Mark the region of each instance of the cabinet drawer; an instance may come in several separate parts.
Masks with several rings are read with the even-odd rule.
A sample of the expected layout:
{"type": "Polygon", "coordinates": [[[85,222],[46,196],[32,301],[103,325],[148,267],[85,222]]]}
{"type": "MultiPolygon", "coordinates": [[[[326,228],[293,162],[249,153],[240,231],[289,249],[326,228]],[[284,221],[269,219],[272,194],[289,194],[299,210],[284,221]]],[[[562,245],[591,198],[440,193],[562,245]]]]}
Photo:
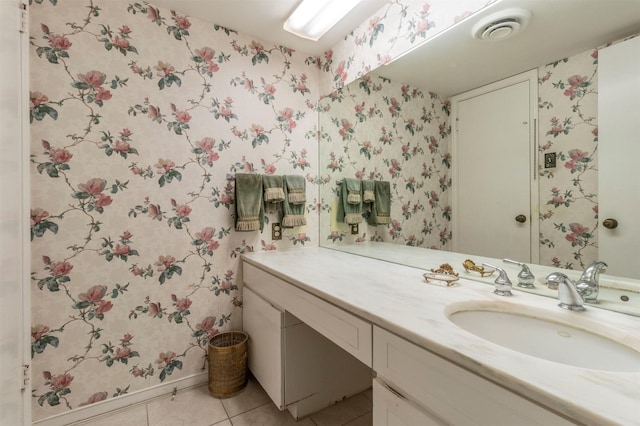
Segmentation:
{"type": "Polygon", "coordinates": [[[246,286],[267,300],[292,314],[368,366],[372,367],[372,325],[352,315],[341,309],[330,304],[311,294],[252,265],[244,262],[243,267],[243,278],[246,286]]]}
{"type": "Polygon", "coordinates": [[[401,393],[451,424],[477,425],[504,424],[531,425],[568,425],[572,423],[543,408],[432,353],[378,327],[374,327],[374,369],[379,377],[401,393]]]}

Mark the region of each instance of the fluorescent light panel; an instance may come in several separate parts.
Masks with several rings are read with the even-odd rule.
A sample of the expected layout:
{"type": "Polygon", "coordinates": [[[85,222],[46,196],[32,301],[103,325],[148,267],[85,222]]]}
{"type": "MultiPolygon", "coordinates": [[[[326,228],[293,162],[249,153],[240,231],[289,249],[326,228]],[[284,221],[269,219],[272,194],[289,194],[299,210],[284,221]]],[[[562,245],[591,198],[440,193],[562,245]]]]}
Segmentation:
{"type": "Polygon", "coordinates": [[[283,25],[283,29],[300,37],[316,41],[320,39],[326,32],[348,14],[361,0],[304,0],[300,4],[283,25]]]}

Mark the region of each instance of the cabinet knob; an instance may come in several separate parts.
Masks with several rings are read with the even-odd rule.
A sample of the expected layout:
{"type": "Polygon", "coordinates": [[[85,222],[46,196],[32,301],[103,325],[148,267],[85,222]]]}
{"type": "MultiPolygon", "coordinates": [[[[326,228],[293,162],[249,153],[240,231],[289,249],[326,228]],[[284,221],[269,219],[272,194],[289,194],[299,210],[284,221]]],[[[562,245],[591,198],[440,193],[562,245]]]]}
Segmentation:
{"type": "Polygon", "coordinates": [[[527,219],[525,215],[520,214],[515,217],[515,220],[520,223],[525,223],[527,219]]]}
{"type": "Polygon", "coordinates": [[[605,228],[609,229],[613,229],[617,228],[618,224],[618,222],[616,219],[610,218],[606,218],[602,223],[605,228]]]}

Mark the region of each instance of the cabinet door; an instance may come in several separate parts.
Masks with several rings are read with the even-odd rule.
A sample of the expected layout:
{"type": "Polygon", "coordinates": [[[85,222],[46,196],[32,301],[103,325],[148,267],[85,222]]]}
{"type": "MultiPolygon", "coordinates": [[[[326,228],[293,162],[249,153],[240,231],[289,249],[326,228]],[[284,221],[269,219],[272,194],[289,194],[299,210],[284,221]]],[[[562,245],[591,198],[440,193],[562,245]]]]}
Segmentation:
{"type": "Polygon", "coordinates": [[[468,426],[475,425],[534,425],[545,426],[574,424],[549,411],[511,392],[432,353],[378,327],[374,327],[374,369],[380,378],[419,405],[451,424],[468,426]]]}
{"type": "Polygon", "coordinates": [[[391,390],[379,379],[373,380],[373,424],[376,426],[441,426],[447,424],[441,420],[391,390]]]}
{"type": "Polygon", "coordinates": [[[250,370],[275,404],[281,410],[285,408],[284,396],[283,335],[283,329],[284,313],[270,304],[248,288],[244,286],[243,293],[243,329],[248,335],[248,365],[250,370]]]}

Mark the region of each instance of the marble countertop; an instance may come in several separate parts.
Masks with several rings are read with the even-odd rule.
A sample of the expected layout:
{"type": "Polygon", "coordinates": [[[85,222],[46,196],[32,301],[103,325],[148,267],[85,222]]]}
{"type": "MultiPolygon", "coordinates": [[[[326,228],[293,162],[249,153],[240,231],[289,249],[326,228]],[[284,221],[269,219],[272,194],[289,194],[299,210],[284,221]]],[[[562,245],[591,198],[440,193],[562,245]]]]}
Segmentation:
{"type": "Polygon", "coordinates": [[[447,253],[441,251],[442,259],[423,255],[425,267],[421,269],[321,247],[308,248],[250,253],[242,256],[243,260],[259,267],[286,281],[440,356],[581,423],[640,425],[640,372],[620,372],[585,369],[545,360],[517,352],[482,339],[453,324],[447,317],[447,312],[478,303],[495,310],[534,311],[543,316],[552,316],[578,327],[588,327],[606,332],[609,337],[640,351],[640,318],[588,306],[586,312],[573,312],[558,308],[556,299],[515,291],[513,297],[501,297],[493,294],[492,287],[462,277],[453,287],[442,287],[426,283],[421,275],[446,260],[447,253]]]}

